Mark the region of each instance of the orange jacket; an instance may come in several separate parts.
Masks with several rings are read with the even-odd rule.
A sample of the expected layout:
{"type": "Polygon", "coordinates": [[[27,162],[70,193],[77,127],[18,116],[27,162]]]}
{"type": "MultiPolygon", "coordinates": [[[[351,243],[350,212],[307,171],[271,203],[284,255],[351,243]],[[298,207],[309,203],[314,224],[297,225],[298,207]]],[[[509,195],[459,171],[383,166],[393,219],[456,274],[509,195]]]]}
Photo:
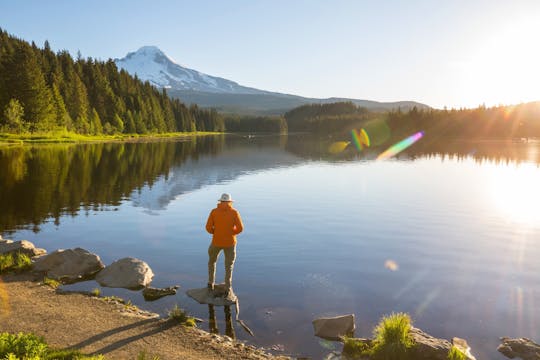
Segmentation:
{"type": "Polygon", "coordinates": [[[243,231],[243,224],[239,212],[233,208],[231,202],[220,202],[217,207],[210,212],[206,226],[207,233],[213,234],[212,241],[212,245],[219,247],[233,247],[236,243],[236,235],[243,231]]]}

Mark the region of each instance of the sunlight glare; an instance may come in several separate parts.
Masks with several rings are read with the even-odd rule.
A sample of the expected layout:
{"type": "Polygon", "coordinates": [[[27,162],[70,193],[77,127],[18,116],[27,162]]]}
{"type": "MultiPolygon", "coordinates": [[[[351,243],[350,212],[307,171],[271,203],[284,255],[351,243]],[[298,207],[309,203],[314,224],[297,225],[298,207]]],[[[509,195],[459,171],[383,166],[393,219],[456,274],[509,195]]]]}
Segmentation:
{"type": "Polygon", "coordinates": [[[496,206],[505,217],[510,220],[515,222],[527,224],[533,226],[540,226],[540,168],[533,164],[528,163],[519,165],[499,166],[494,167],[491,176],[491,196],[496,206]]]}

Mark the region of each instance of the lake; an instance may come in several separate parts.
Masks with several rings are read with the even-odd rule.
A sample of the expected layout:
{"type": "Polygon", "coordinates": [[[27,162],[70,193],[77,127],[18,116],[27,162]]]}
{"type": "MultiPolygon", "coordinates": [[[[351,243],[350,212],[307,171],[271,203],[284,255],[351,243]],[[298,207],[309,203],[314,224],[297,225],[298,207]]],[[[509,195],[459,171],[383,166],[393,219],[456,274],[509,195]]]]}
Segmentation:
{"type": "MultiPolygon", "coordinates": [[[[356,336],[368,337],[382,315],[403,311],[410,314],[416,326],[437,337],[450,339],[454,336],[466,338],[478,359],[505,359],[496,350],[500,336],[540,338],[540,144],[496,141],[456,142],[431,141],[426,137],[391,160],[376,162],[377,149],[359,152],[352,146],[334,155],[327,150],[335,139],[317,140],[307,136],[239,136],[229,135],[134,143],[16,146],[0,148],[0,233],[6,238],[27,239],[51,252],[59,248],[82,247],[100,255],[105,264],[126,256],[144,259],[156,273],[152,286],[182,285],[177,295],[146,303],[138,291],[102,288],[102,295],[118,295],[144,308],[164,315],[176,304],[205,321],[200,327],[228,334],[266,348],[283,348],[285,354],[322,358],[338,345],[314,337],[311,321],[317,317],[352,313],[356,314],[356,336]],[[211,238],[204,228],[208,214],[224,191],[231,193],[244,221],[245,231],[239,235],[233,285],[240,301],[240,316],[256,335],[252,338],[235,322],[231,329],[225,323],[230,314],[220,307],[210,309],[185,296],[185,290],[207,285],[207,248],[211,238]],[[208,322],[214,315],[218,323],[208,322]]],[[[99,286],[93,280],[63,287],[74,290],[90,290],[99,286]]],[[[223,257],[219,258],[217,280],[223,277],[223,257]]]]}

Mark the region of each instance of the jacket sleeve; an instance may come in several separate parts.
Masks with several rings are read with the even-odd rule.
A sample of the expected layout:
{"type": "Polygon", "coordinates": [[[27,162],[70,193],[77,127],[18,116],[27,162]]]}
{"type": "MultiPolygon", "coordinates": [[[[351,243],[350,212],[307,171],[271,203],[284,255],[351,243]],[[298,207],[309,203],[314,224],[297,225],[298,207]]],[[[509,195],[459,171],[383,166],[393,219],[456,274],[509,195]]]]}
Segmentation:
{"type": "Polygon", "coordinates": [[[243,226],[242,220],[239,213],[236,210],[235,215],[235,222],[233,230],[234,235],[236,235],[242,232],[244,227],[243,226]]]}
{"type": "Polygon", "coordinates": [[[214,232],[214,227],[213,212],[210,212],[206,225],[206,231],[211,234],[215,233],[214,232]]]}

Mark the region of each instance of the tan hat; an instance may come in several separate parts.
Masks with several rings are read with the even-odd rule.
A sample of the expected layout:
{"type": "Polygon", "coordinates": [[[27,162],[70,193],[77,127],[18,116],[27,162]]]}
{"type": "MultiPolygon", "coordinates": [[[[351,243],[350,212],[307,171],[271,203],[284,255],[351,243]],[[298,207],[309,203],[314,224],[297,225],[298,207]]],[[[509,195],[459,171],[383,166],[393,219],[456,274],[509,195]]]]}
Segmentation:
{"type": "Polygon", "coordinates": [[[233,202],[231,195],[227,193],[224,193],[220,196],[222,197],[218,200],[221,202],[233,202]]]}

